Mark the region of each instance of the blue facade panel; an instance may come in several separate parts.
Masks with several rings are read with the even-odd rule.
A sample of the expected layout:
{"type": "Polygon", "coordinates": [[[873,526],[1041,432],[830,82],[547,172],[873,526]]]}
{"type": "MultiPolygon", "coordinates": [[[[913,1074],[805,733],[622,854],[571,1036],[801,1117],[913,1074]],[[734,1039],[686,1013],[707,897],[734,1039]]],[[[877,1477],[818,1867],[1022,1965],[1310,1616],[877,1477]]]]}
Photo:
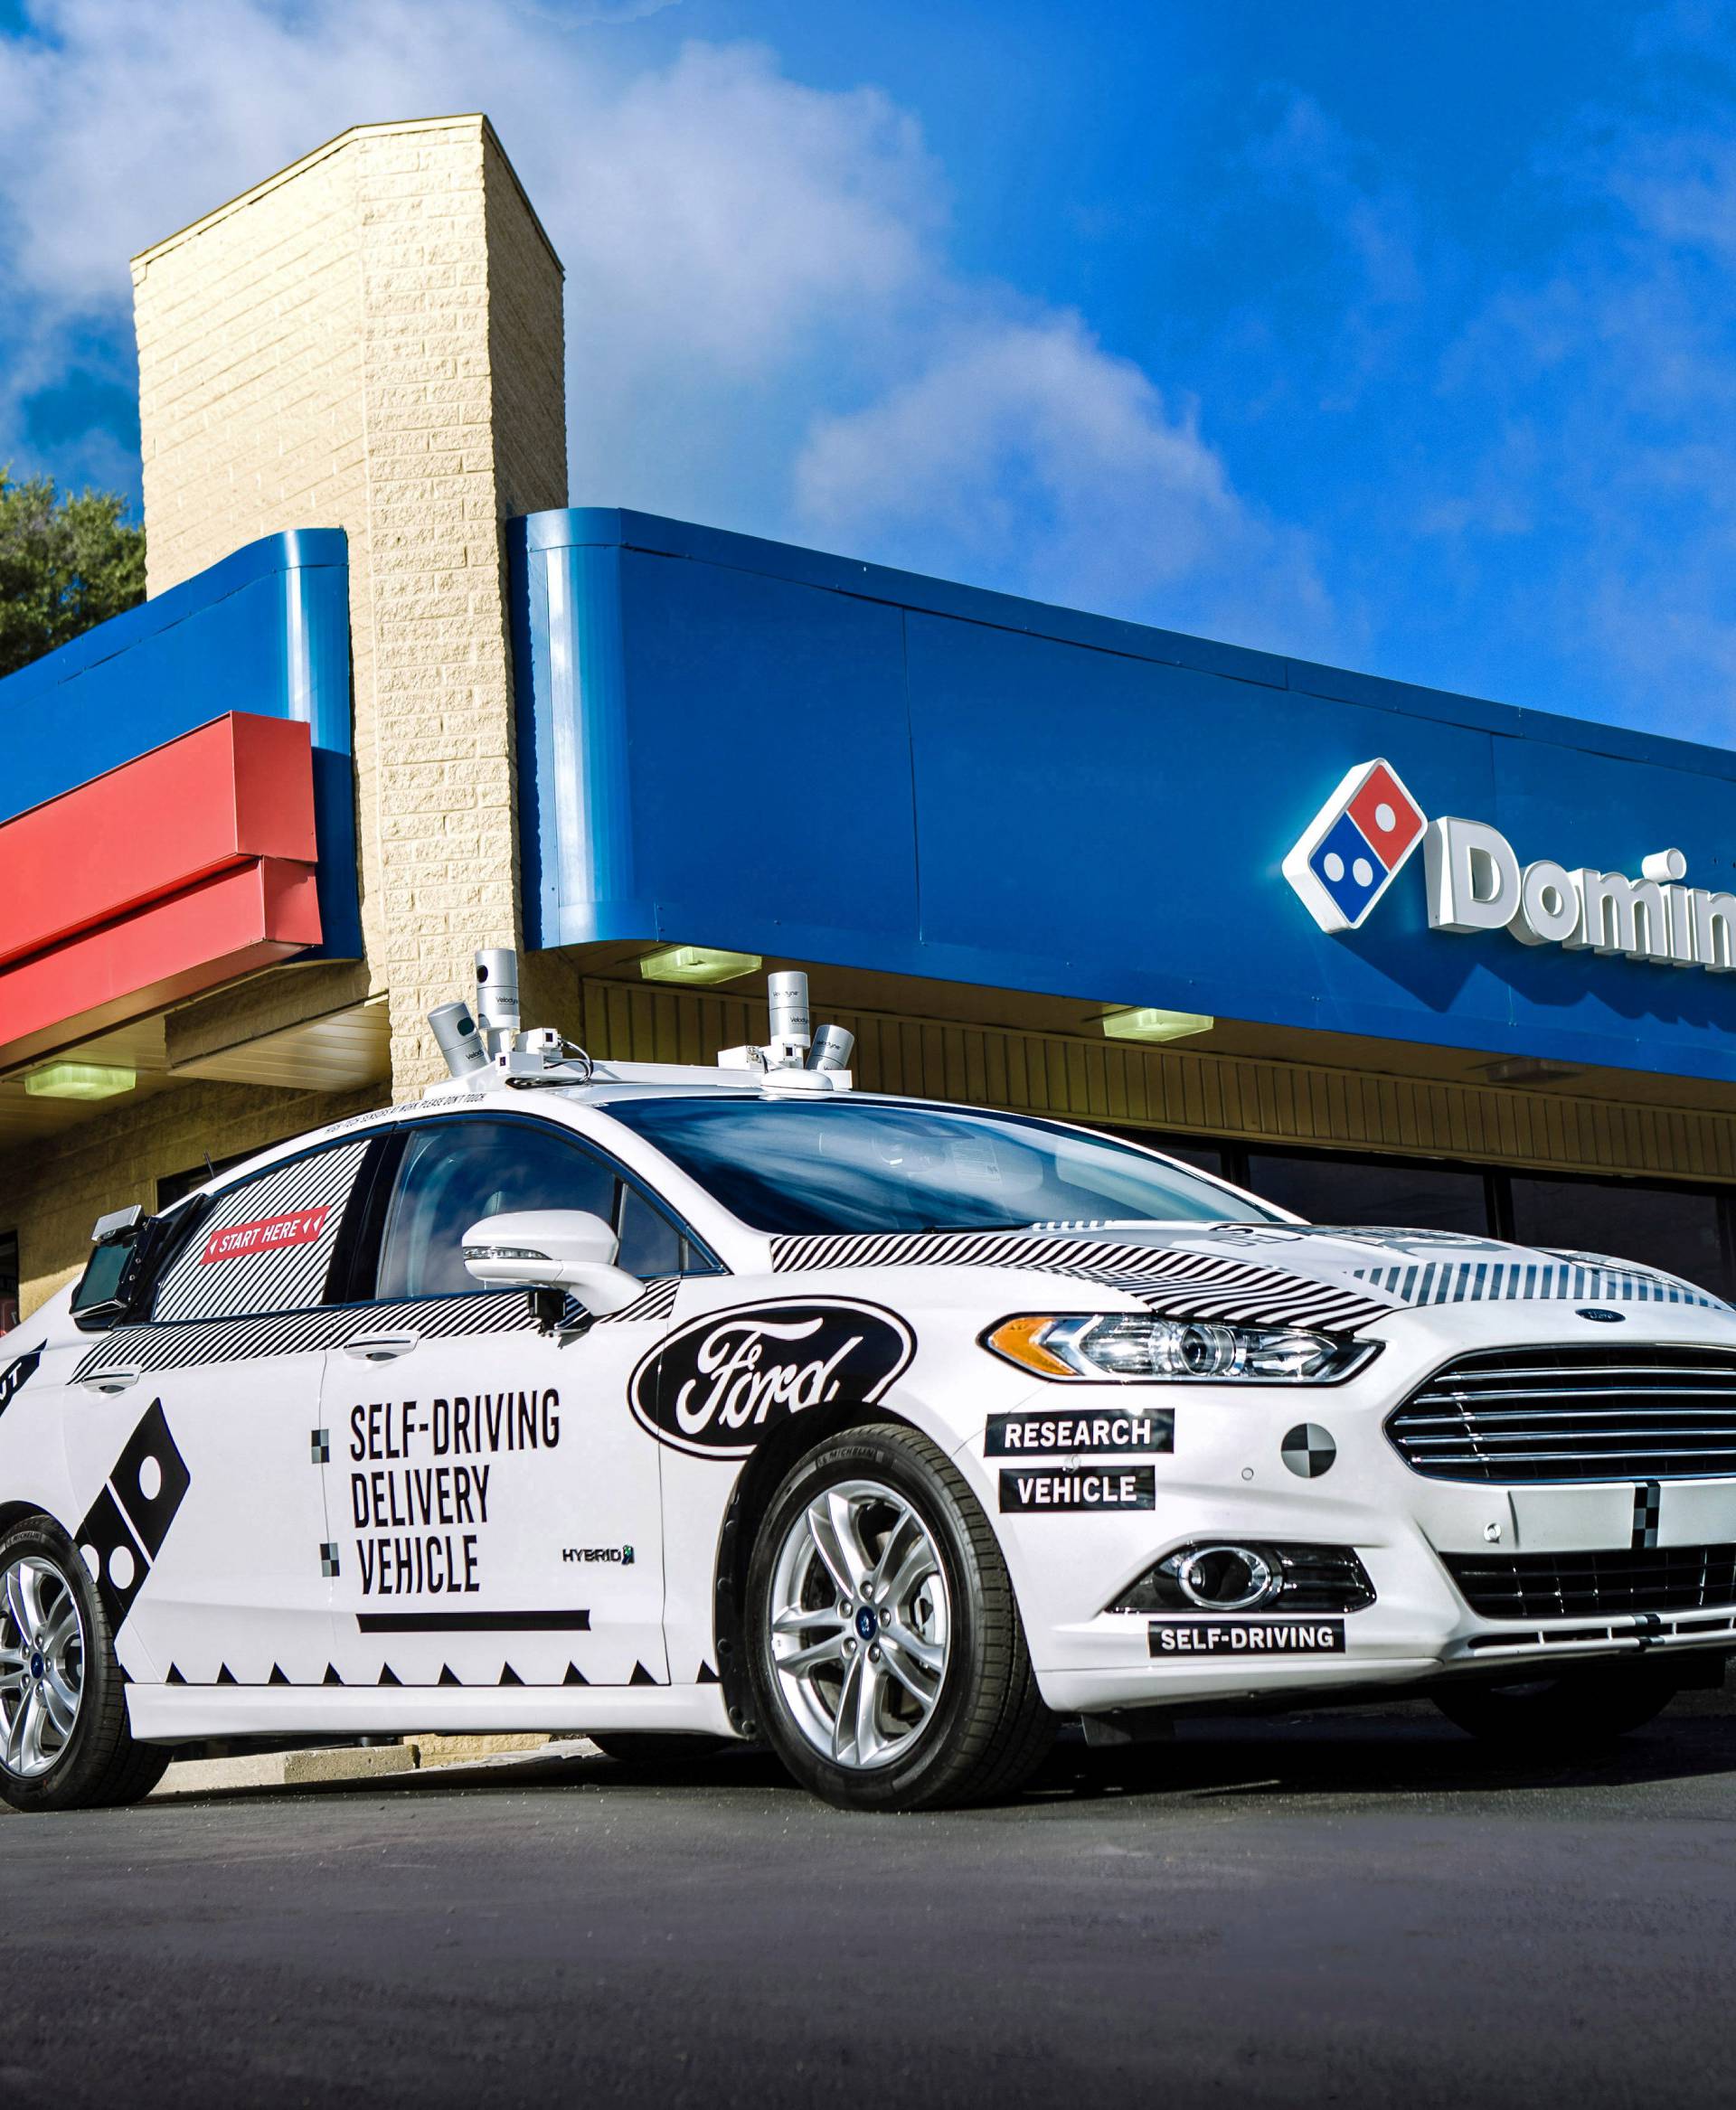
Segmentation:
{"type": "Polygon", "coordinates": [[[351,959],[362,953],[356,853],[346,539],[341,530],[297,531],[268,536],[0,682],[0,724],[5,727],[5,770],[0,784],[0,818],[12,817],[232,711],[299,720],[310,724],[318,852],[318,892],[324,943],[315,956],[351,959]]]}
{"type": "Polygon", "coordinates": [[[1258,1022],[1714,1079],[1736,1079],[1736,976],[1430,929],[1419,854],[1359,930],[1329,936],[1316,926],[1281,872],[1282,862],[1347,770],[1379,756],[1391,761],[1431,818],[1451,814],[1494,824],[1520,855],[1636,874],[1645,854],[1680,846],[1694,886],[1736,888],[1736,755],[1260,655],[638,514],[576,509],[515,523],[524,837],[532,943],[691,942],[1117,1004],[1149,1004],[1258,1022]]]}

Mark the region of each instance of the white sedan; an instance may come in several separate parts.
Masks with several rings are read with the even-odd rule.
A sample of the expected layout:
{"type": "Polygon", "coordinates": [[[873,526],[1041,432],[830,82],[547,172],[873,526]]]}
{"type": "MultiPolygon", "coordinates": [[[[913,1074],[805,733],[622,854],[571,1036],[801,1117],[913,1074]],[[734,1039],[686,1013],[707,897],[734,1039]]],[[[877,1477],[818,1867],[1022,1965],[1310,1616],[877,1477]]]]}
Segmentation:
{"type": "Polygon", "coordinates": [[[271,1150],[158,1216],[105,1219],[85,1275],[0,1346],[0,1794],[20,1811],[118,1803],[148,1791],[175,1747],[208,1740],[516,1730],[587,1732],[615,1751],[667,1738],[760,1738],[815,1792],[850,1807],[912,1809],[1011,1794],[1068,1717],[1097,1740],[1136,1739],[1178,1707],[1298,1704],[1421,1691],[1480,1734],[1575,1738],[1633,1728],[1736,1650],[1736,1314],[1702,1289],[1625,1263],[1434,1233],[1316,1228],[1147,1149],[1055,1122],[832,1089],[786,1089],[775,1074],[598,1067],[542,1079],[475,1078],[271,1150]]]}

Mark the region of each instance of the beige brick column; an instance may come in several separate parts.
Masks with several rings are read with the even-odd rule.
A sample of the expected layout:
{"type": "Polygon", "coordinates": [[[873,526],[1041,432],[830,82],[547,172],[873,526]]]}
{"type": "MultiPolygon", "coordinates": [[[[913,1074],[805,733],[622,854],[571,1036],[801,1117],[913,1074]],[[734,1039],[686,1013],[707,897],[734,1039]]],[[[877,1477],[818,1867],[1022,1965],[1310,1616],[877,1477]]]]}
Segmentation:
{"type": "Polygon", "coordinates": [[[511,662],[502,521],[566,502],[561,268],[486,118],[474,116],[356,127],[134,260],[150,591],[161,591],[259,536],[292,527],[342,526],[349,535],[363,923],[371,987],[391,997],[394,1089],[401,1096],[442,1073],[422,1021],[429,1005],[469,988],[472,950],[519,937],[511,662]]]}

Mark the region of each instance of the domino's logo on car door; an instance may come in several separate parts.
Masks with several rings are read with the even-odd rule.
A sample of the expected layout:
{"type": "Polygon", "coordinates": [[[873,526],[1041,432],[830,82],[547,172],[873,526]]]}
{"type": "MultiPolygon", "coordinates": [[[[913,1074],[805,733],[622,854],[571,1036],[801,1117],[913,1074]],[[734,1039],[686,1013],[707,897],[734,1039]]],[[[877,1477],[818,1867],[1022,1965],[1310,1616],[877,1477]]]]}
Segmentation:
{"type": "Polygon", "coordinates": [[[1357,930],[1389,889],[1422,839],[1427,824],[1423,811],[1388,761],[1379,759],[1360,763],[1346,774],[1283,862],[1282,871],[1320,928],[1329,933],[1357,930]]]}

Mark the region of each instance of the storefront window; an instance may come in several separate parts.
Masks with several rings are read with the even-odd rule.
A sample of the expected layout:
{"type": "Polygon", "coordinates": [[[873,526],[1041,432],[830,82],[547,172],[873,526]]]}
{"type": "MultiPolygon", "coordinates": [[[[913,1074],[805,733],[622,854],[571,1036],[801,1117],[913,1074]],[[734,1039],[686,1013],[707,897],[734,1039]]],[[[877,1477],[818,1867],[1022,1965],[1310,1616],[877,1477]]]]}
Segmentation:
{"type": "Polygon", "coordinates": [[[1114,1131],[1216,1177],[1232,1179],[1234,1175],[1225,1163],[1226,1154],[1223,1148],[1214,1144],[1193,1137],[1155,1134],[1133,1129],[1121,1129],[1114,1131]]]}
{"type": "Polygon", "coordinates": [[[20,1316],[19,1295],[20,1289],[18,1241],[15,1232],[0,1233],[0,1333],[5,1333],[18,1323],[20,1316]]]}
{"type": "Polygon", "coordinates": [[[1736,1287],[1724,1248],[1719,1200],[1712,1193],[1618,1182],[1601,1182],[1514,1175],[1510,1181],[1514,1236],[1524,1243],[1604,1253],[1663,1268],[1726,1296],[1736,1287]]]}
{"type": "Polygon", "coordinates": [[[197,1165],[172,1173],[159,1176],[156,1182],[156,1208],[159,1212],[206,1183],[215,1177],[246,1162],[254,1153],[242,1153],[214,1160],[203,1159],[197,1165]]]}
{"type": "Polygon", "coordinates": [[[1320,1155],[1250,1151],[1245,1182],[1252,1192],[1316,1223],[1427,1228],[1484,1235],[1490,1229],[1486,1180],[1480,1171],[1412,1164],[1392,1160],[1363,1160],[1320,1155]]]}

